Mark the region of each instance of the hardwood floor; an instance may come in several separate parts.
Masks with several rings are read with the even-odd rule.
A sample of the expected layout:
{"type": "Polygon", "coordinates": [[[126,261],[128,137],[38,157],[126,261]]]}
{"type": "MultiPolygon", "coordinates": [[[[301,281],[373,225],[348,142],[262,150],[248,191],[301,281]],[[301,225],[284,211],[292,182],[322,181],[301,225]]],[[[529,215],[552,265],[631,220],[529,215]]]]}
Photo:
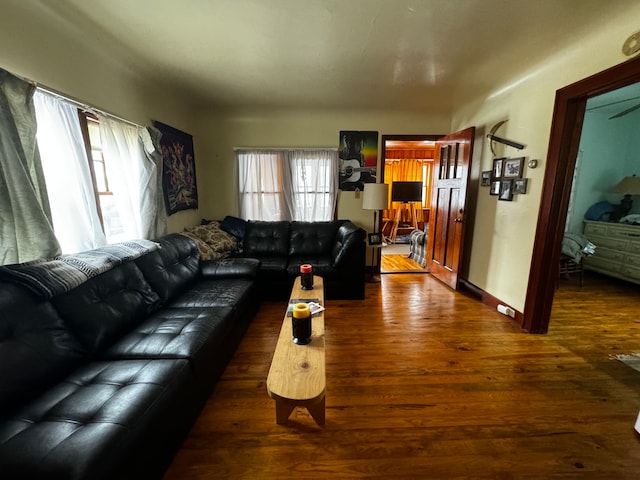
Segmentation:
{"type": "Polygon", "coordinates": [[[380,267],[381,273],[428,273],[428,271],[419,264],[413,260],[408,258],[407,255],[392,254],[390,255],[382,255],[380,267]]]}
{"type": "Polygon", "coordinates": [[[418,479],[563,478],[636,479],[640,471],[640,438],[632,428],[640,407],[640,373],[611,358],[609,354],[640,352],[639,287],[587,274],[583,289],[574,281],[560,281],[548,335],[523,334],[511,319],[441,284],[428,274],[383,275],[381,284],[367,284],[365,301],[326,301],[326,347],[327,369],[326,426],[318,427],[305,409],[296,411],[286,426],[275,423],[275,405],[266,392],[265,381],[285,308],[284,303],[264,303],[220,382],[166,475],[165,479],[305,479],[343,478],[418,479]]]}
{"type": "Polygon", "coordinates": [[[381,273],[416,273],[418,272],[425,273],[429,272],[419,264],[413,260],[408,258],[410,248],[408,244],[390,244],[382,249],[380,268],[381,273]]]}

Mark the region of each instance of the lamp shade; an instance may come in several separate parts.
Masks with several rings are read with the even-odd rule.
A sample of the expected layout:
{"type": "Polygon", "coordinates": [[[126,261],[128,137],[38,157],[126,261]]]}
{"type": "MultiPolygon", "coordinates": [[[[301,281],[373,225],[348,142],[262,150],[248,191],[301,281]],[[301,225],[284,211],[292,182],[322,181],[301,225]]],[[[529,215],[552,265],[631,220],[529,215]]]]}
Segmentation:
{"type": "Polygon", "coordinates": [[[612,193],[616,193],[626,195],[640,195],[640,178],[635,175],[624,177],[612,190],[611,189],[612,193]]]}
{"type": "Polygon", "coordinates": [[[363,192],[363,197],[362,208],[368,210],[383,210],[387,208],[388,204],[388,184],[384,183],[366,183],[363,192]]]}

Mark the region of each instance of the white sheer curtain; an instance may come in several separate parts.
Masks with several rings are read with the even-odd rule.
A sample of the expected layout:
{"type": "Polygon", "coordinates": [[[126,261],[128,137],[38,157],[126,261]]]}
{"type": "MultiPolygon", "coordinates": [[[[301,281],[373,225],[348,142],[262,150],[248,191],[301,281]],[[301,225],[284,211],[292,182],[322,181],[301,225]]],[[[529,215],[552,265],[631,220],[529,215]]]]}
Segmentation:
{"type": "Polygon", "coordinates": [[[271,150],[237,151],[238,165],[239,191],[239,216],[248,220],[255,220],[276,221],[290,218],[290,214],[287,210],[282,183],[282,166],[286,160],[286,152],[271,150]]]}
{"type": "Polygon", "coordinates": [[[109,238],[109,243],[136,238],[156,238],[163,228],[158,222],[158,200],[161,196],[157,180],[159,173],[157,165],[145,154],[145,148],[154,148],[149,133],[146,129],[98,114],[101,140],[110,187],[113,192],[117,210],[124,229],[119,236],[109,238]]]}
{"type": "Polygon", "coordinates": [[[95,194],[78,116],[77,107],[56,96],[39,90],[33,95],[38,125],[37,139],[42,159],[52,213],[54,231],[64,253],[73,253],[92,249],[107,243],[97,211],[95,194]]]}
{"type": "Polygon", "coordinates": [[[332,220],[336,201],[337,183],[337,152],[330,150],[291,150],[289,154],[288,162],[285,162],[284,191],[290,193],[285,196],[293,220],[302,221],[311,221],[332,220]]]}
{"type": "Polygon", "coordinates": [[[278,220],[319,221],[332,219],[337,196],[337,184],[338,158],[337,151],[332,149],[245,149],[236,151],[238,170],[239,214],[244,219],[273,221],[278,220]]]}

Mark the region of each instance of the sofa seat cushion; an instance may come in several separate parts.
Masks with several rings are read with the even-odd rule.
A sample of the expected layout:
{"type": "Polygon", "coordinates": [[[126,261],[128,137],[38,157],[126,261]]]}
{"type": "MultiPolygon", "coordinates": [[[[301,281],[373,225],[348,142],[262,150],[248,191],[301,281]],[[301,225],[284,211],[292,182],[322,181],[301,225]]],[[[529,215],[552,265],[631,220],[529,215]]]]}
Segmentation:
{"type": "Polygon", "coordinates": [[[96,277],[65,294],[55,297],[52,301],[70,329],[80,340],[90,354],[106,348],[126,332],[139,323],[158,307],[159,297],[145,280],[142,273],[134,262],[127,262],[96,277]]]}
{"type": "Polygon", "coordinates": [[[255,279],[258,273],[260,263],[259,259],[235,257],[226,259],[213,261],[201,261],[201,268],[202,277],[206,279],[239,278],[248,278],[255,279]]]}
{"type": "Polygon", "coordinates": [[[252,301],[252,296],[254,285],[254,280],[250,279],[236,278],[238,279],[231,278],[227,279],[205,280],[200,281],[187,291],[172,301],[168,306],[173,308],[196,307],[234,307],[248,301],[252,301]]]}
{"type": "Polygon", "coordinates": [[[152,316],[122,338],[105,353],[105,357],[113,359],[156,358],[180,358],[187,359],[195,370],[199,372],[207,370],[207,365],[216,351],[224,341],[232,325],[233,319],[232,307],[223,307],[209,308],[193,307],[191,308],[166,308],[156,312],[152,316]]]}
{"type": "Polygon", "coordinates": [[[131,360],[111,362],[94,362],[83,367],[21,409],[10,418],[0,423],[0,462],[3,479],[25,478],[26,471],[30,480],[41,479],[85,479],[122,478],[113,474],[113,465],[122,465],[123,460],[155,441],[153,432],[171,417],[172,412],[178,407],[180,397],[189,391],[193,379],[187,360],[131,360]]]}
{"type": "Polygon", "coordinates": [[[257,308],[259,301],[256,297],[256,286],[254,280],[241,278],[237,279],[230,278],[228,279],[202,280],[172,302],[168,307],[175,308],[204,307],[208,308],[231,307],[233,310],[234,319],[240,318],[244,318],[248,315],[253,313],[257,308]]]}
{"type": "Polygon", "coordinates": [[[276,278],[287,279],[287,271],[288,259],[287,255],[282,257],[259,257],[260,265],[258,272],[258,277],[265,276],[268,278],[276,278]]]}

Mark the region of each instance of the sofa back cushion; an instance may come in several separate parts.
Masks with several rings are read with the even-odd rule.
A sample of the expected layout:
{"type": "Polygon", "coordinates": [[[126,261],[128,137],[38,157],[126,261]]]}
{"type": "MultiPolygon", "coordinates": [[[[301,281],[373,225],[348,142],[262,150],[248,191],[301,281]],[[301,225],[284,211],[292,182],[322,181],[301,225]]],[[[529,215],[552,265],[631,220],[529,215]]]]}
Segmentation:
{"type": "Polygon", "coordinates": [[[166,303],[189,288],[200,276],[200,258],[196,244],[192,239],[180,234],[169,234],[157,240],[161,248],[137,259],[136,262],[147,281],[158,295],[162,305],[166,303]]]}
{"type": "Polygon", "coordinates": [[[63,321],[50,302],[41,300],[26,289],[13,284],[0,282],[0,418],[10,414],[12,410],[24,404],[65,377],[83,361],[82,347],[66,328],[63,321]]]}
{"type": "Polygon", "coordinates": [[[331,249],[334,243],[336,233],[341,224],[339,221],[321,222],[305,222],[295,221],[291,223],[291,233],[288,256],[327,256],[331,254],[331,249]]]}
{"type": "Polygon", "coordinates": [[[277,221],[273,222],[261,221],[249,221],[246,226],[243,247],[243,257],[287,257],[289,250],[290,225],[288,221],[277,221]]]}
{"type": "Polygon", "coordinates": [[[159,306],[159,297],[147,282],[134,261],[129,261],[87,281],[78,287],[65,294],[55,297],[52,301],[68,327],[77,337],[89,353],[95,353],[108,347],[118,338],[136,326],[159,306]]]}

